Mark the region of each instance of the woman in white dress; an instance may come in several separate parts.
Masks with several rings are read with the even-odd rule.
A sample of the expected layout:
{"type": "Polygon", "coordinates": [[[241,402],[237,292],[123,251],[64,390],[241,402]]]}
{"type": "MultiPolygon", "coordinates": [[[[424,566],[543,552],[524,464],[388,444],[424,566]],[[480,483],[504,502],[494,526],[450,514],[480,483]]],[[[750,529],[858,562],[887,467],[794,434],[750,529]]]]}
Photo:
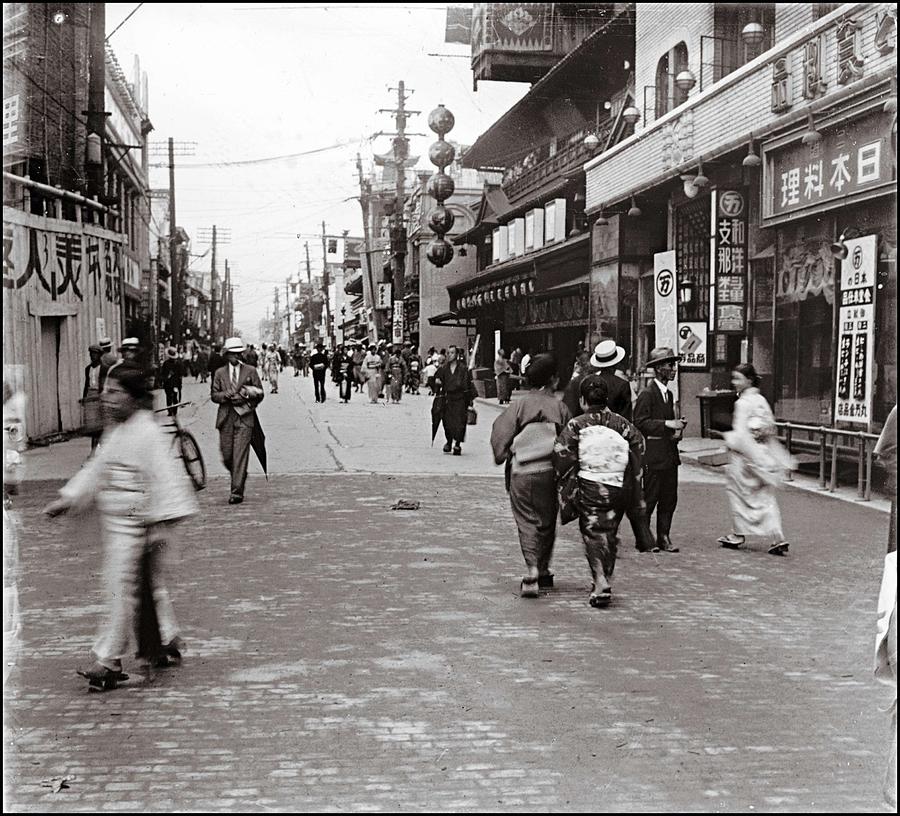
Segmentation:
{"type": "Polygon", "coordinates": [[[741,364],[732,371],[732,384],[739,396],[734,408],[732,430],[722,435],[730,452],[730,462],[726,469],[728,480],[727,488],[733,519],[733,532],[717,540],[724,546],[735,550],[745,544],[746,536],[757,535],[770,539],[769,554],[785,556],[790,544],[785,540],[775,489],[784,480],[785,471],[796,468],[796,463],[778,442],[774,416],[767,402],[758,389],[759,377],[751,364],[741,364]]]}

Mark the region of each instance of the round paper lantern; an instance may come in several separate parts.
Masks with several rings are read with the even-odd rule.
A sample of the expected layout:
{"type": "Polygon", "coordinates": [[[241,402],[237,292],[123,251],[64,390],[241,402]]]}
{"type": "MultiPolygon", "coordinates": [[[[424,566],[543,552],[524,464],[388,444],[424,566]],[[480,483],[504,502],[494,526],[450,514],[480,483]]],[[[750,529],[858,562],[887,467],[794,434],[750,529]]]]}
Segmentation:
{"type": "Polygon", "coordinates": [[[442,238],[439,238],[429,243],[426,249],[426,256],[431,263],[438,268],[442,267],[451,261],[454,254],[453,247],[446,241],[442,238]]]}
{"type": "Polygon", "coordinates": [[[433,143],[429,148],[429,159],[433,164],[442,169],[451,163],[455,156],[455,148],[449,143],[442,140],[433,143]]]}
{"type": "Polygon", "coordinates": [[[441,237],[452,228],[455,218],[452,212],[441,204],[433,210],[429,216],[429,229],[441,237]]]}
{"type": "Polygon", "coordinates": [[[429,179],[428,186],[428,193],[440,203],[452,196],[455,189],[455,184],[452,178],[443,172],[437,172],[429,179]]]}
{"type": "Polygon", "coordinates": [[[442,137],[451,131],[455,124],[455,118],[451,111],[441,104],[428,114],[428,125],[431,130],[442,137]]]}

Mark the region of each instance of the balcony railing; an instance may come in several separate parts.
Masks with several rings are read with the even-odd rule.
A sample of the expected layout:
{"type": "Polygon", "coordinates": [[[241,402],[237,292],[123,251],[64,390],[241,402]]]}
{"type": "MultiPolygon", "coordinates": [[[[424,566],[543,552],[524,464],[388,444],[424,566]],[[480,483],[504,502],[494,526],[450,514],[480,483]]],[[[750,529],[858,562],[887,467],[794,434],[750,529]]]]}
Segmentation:
{"type": "MultiPolygon", "coordinates": [[[[526,156],[519,162],[506,170],[502,184],[502,188],[509,201],[518,199],[542,186],[548,181],[574,168],[579,168],[596,154],[596,150],[584,145],[584,137],[591,131],[581,130],[563,140],[563,144],[551,157],[549,144],[537,148],[526,156]]],[[[613,120],[606,120],[596,132],[601,144],[605,144],[613,126],[613,120]]]]}

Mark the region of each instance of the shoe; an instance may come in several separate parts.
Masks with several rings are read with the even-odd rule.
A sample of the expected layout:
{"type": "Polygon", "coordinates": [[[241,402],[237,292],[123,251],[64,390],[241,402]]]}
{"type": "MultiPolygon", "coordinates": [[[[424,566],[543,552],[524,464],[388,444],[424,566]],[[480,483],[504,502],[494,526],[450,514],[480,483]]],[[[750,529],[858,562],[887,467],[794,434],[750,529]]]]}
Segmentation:
{"type": "Polygon", "coordinates": [[[179,665],[182,661],[182,653],[185,649],[184,641],[180,637],[176,636],[167,644],[161,646],[160,653],[155,664],[157,668],[161,668],[173,665],[179,665]]]}
{"type": "Polygon", "coordinates": [[[452,448],[451,443],[450,444],[449,442],[444,445],[442,449],[444,453],[450,453],[452,448]]]}
{"type": "Polygon", "coordinates": [[[228,501],[229,504],[238,504],[242,503],[243,499],[243,497],[239,496],[231,496],[228,501]]]}
{"type": "Polygon", "coordinates": [[[452,454],[456,456],[460,456],[462,452],[461,450],[461,446],[458,445],[453,448],[452,453],[452,454]]]}
{"type": "Polygon", "coordinates": [[[520,588],[520,595],[524,598],[538,598],[540,594],[539,591],[539,579],[535,578],[527,578],[522,580],[520,588]]]}
{"type": "Polygon", "coordinates": [[[658,546],[654,543],[649,544],[636,544],[635,549],[640,553],[657,553],[660,551],[658,546]]]}
{"type": "Polygon", "coordinates": [[[657,544],[659,548],[659,551],[666,552],[677,553],[679,552],[679,548],[673,545],[670,540],[668,535],[661,535],[657,537],[657,544]]]}
{"type": "Polygon", "coordinates": [[[789,542],[783,541],[773,545],[767,550],[768,554],[783,556],[787,554],[789,546],[789,542]]]}
{"type": "Polygon", "coordinates": [[[597,592],[592,592],[589,598],[589,605],[594,608],[602,608],[608,606],[611,601],[611,587],[607,587],[597,592]]]}
{"type": "Polygon", "coordinates": [[[720,537],[716,540],[724,547],[734,549],[738,549],[743,546],[745,540],[743,536],[738,536],[730,533],[729,535],[720,537]]]}
{"type": "Polygon", "coordinates": [[[539,588],[544,589],[550,589],[554,587],[554,577],[553,573],[548,572],[538,576],[538,584],[539,588]]]}
{"type": "Polygon", "coordinates": [[[111,669],[98,662],[94,662],[86,671],[77,670],[77,674],[88,679],[90,690],[96,690],[103,691],[116,689],[119,682],[124,681],[128,679],[128,675],[121,671],[121,669],[111,669]]]}

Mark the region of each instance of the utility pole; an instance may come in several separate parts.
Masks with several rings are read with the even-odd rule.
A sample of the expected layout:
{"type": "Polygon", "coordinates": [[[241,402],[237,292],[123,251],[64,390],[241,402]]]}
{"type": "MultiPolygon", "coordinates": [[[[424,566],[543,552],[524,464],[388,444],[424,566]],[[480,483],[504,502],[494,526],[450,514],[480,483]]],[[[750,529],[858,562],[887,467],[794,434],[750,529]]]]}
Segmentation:
{"type": "Polygon", "coordinates": [[[233,294],[231,285],[229,264],[226,258],[225,265],[225,271],[223,291],[224,308],[223,309],[223,321],[224,327],[223,334],[226,338],[232,336],[233,308],[233,294]]]}
{"type": "Polygon", "coordinates": [[[309,246],[308,242],[305,242],[306,265],[309,290],[308,288],[307,307],[307,320],[308,330],[310,333],[310,340],[312,343],[312,328],[313,330],[312,321],[312,283],[310,261],[309,250],[309,246]]]}
{"type": "Polygon", "coordinates": [[[210,334],[212,343],[218,343],[223,331],[221,330],[223,320],[225,295],[224,290],[220,284],[217,268],[217,249],[219,244],[229,243],[231,239],[230,228],[219,229],[216,224],[209,228],[201,228],[198,232],[198,241],[211,244],[211,289],[210,334]]]}
{"type": "Polygon", "coordinates": [[[327,335],[329,348],[333,347],[333,335],[331,323],[330,305],[329,298],[329,275],[327,261],[326,232],[325,233],[326,225],[322,220],[322,238],[323,260],[323,283],[322,288],[324,296],[325,316],[325,331],[327,335]]]}
{"type": "Polygon", "coordinates": [[[273,324],[273,342],[277,344],[280,339],[280,319],[281,321],[279,298],[279,289],[276,285],[274,288],[274,301],[273,324]]]}
{"type": "Polygon", "coordinates": [[[290,278],[287,278],[285,282],[285,309],[287,321],[286,330],[286,343],[290,348],[293,328],[291,319],[293,311],[290,295],[290,278]]]}
{"type": "Polygon", "coordinates": [[[393,226],[390,232],[391,254],[393,277],[393,306],[394,318],[393,341],[397,343],[403,340],[405,280],[406,233],[404,216],[405,198],[405,164],[409,154],[409,141],[406,137],[406,122],[410,116],[419,114],[421,111],[408,111],[405,106],[406,98],[405,83],[401,80],[397,86],[398,104],[396,109],[378,111],[395,113],[396,133],[393,142],[394,161],[396,180],[393,226]]]}
{"type": "Polygon", "coordinates": [[[360,154],[357,153],[356,162],[360,186],[360,198],[363,220],[365,266],[363,277],[364,307],[366,311],[367,327],[369,320],[369,310],[371,310],[372,318],[371,323],[375,341],[378,342],[378,334],[377,319],[375,310],[374,287],[371,265],[371,250],[369,223],[370,214],[369,205],[371,186],[369,182],[364,180],[362,164],[360,154]]]}
{"type": "Polygon", "coordinates": [[[105,140],[105,3],[91,3],[89,24],[90,52],[87,119],[88,140],[86,161],[87,177],[87,193],[90,198],[99,199],[103,191],[103,148],[105,140]]]}
{"type": "Polygon", "coordinates": [[[168,140],[169,174],[169,241],[170,275],[172,293],[171,300],[172,317],[171,324],[173,339],[176,348],[181,341],[183,300],[183,294],[176,240],[176,214],[175,191],[174,154],[174,142],[171,136],[168,140]]]}

